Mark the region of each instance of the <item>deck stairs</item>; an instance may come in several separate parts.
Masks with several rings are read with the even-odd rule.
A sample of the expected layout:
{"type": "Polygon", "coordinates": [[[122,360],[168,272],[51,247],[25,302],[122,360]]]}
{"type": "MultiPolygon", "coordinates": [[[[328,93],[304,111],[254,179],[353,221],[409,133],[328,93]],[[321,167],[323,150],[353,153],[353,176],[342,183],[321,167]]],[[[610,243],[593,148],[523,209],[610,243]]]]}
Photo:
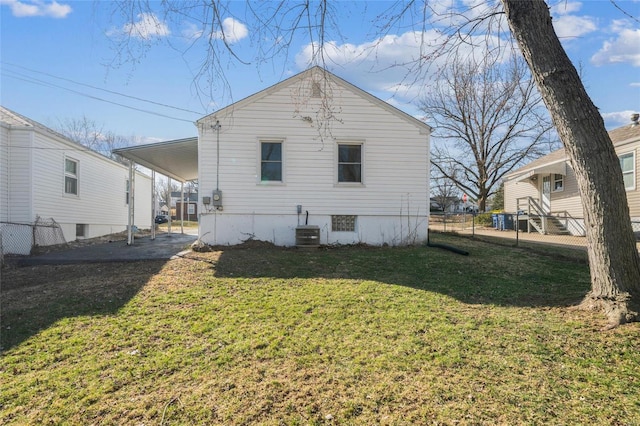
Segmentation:
{"type": "Polygon", "coordinates": [[[526,231],[531,232],[533,230],[545,235],[571,235],[561,217],[545,214],[538,201],[532,197],[524,197],[517,200],[517,205],[519,214],[517,215],[518,229],[524,230],[522,224],[526,225],[526,231]]]}

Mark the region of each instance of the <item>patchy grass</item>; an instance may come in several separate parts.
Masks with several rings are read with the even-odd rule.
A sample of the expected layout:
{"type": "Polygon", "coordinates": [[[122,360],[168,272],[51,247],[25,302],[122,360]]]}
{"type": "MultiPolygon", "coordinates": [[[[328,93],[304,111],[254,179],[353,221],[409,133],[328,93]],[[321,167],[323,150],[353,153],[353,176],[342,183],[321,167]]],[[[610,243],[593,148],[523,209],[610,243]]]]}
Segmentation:
{"type": "Polygon", "coordinates": [[[188,258],[166,262],[23,268],[2,272],[2,345],[5,351],[0,362],[0,424],[261,424],[271,425],[364,424],[406,425],[417,424],[640,424],[640,324],[632,324],[607,332],[599,332],[605,319],[567,308],[588,290],[589,277],[586,265],[462,238],[443,237],[439,240],[470,251],[468,258],[434,248],[378,248],[358,247],[312,250],[279,249],[263,245],[192,254],[188,258]]]}

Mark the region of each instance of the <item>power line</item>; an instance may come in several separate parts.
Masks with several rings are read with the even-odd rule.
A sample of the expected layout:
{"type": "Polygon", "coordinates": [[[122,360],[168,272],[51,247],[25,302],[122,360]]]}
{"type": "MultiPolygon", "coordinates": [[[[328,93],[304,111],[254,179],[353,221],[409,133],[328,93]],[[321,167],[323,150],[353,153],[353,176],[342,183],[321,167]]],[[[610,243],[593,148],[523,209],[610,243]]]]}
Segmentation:
{"type": "Polygon", "coordinates": [[[95,96],[91,95],[49,82],[48,82],[31,77],[21,77],[4,73],[5,77],[12,78],[34,84],[35,84],[62,89],[88,98],[134,110],[145,113],[154,115],[173,120],[191,123],[194,121],[175,117],[164,114],[127,105],[95,96]]]}
{"type": "Polygon", "coordinates": [[[0,63],[38,74],[44,75],[61,80],[86,87],[125,97],[136,100],[156,105],[168,108],[191,113],[201,116],[205,113],[173,106],[126,94],[102,88],[70,79],[54,75],[46,72],[40,71],[5,61],[0,61],[0,63]]]}

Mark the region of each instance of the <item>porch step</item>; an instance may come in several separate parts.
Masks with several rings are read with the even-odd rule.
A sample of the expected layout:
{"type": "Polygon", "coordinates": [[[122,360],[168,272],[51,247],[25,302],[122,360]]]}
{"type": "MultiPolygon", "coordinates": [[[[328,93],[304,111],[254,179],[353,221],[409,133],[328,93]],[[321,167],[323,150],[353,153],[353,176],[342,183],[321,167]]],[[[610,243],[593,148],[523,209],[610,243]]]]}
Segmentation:
{"type": "Polygon", "coordinates": [[[526,215],[522,215],[517,219],[522,220],[527,220],[534,229],[538,232],[542,234],[553,235],[570,235],[570,233],[560,220],[558,218],[551,216],[546,216],[546,233],[542,223],[544,217],[531,215],[531,216],[526,215]]]}

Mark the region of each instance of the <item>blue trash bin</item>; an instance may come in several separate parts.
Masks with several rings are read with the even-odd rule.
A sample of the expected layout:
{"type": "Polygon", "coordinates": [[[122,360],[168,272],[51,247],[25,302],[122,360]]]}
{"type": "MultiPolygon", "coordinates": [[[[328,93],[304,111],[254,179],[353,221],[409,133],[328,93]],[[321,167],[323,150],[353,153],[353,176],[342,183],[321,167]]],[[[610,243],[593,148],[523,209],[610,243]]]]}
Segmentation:
{"type": "Polygon", "coordinates": [[[492,221],[493,227],[494,229],[498,229],[498,215],[496,214],[492,214],[492,221]]]}
{"type": "Polygon", "coordinates": [[[506,230],[512,230],[514,229],[513,222],[513,215],[511,214],[500,214],[498,219],[499,225],[499,229],[503,231],[506,230]]]}

